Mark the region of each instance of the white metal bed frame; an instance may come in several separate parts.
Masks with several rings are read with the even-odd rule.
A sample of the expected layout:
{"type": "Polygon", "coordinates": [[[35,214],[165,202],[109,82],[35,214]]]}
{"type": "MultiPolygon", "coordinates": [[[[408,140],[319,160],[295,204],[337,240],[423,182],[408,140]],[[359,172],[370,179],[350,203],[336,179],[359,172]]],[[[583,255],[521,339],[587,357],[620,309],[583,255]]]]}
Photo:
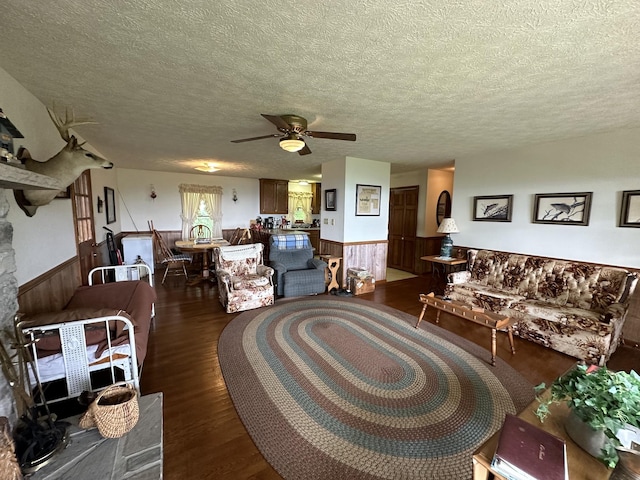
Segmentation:
{"type": "MultiPolygon", "coordinates": [[[[112,384],[123,379],[115,377],[118,370],[124,374],[124,381],[129,383],[140,393],[139,374],[135,344],[134,326],[131,321],[123,316],[115,315],[46,325],[30,326],[28,321],[19,322],[17,326],[21,329],[32,357],[35,380],[33,388],[42,377],[38,363],[37,338],[52,330],[59,330],[64,370],[52,377],[47,377],[46,382],[65,379],[67,395],[50,399],[45,397],[47,404],[77,397],[85,391],[98,391],[108,385],[95,386],[90,373],[109,369],[112,384]],[[108,333],[110,322],[124,322],[124,330],[128,335],[129,351],[125,358],[114,358],[116,347],[112,345],[111,340],[107,334],[106,362],[97,364],[87,356],[85,325],[103,326],[108,333]]],[[[92,269],[88,277],[89,286],[96,284],[96,278],[102,283],[107,283],[110,274],[114,276],[115,281],[136,280],[147,280],[153,287],[153,276],[147,264],[105,266],[92,269]]],[[[152,305],[152,319],[155,315],[155,305],[152,305]]]]}

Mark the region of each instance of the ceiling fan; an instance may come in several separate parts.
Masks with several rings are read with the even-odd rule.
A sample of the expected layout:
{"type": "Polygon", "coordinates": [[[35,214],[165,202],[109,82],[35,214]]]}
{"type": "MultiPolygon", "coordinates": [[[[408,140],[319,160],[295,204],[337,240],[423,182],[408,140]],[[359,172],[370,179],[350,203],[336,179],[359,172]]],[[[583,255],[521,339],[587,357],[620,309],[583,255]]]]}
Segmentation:
{"type": "Polygon", "coordinates": [[[261,115],[276,126],[280,133],[236,140],[232,140],[232,143],[239,143],[268,138],[280,137],[280,147],[289,152],[297,152],[301,155],[306,155],[312,153],[304,141],[302,137],[306,136],[316,138],[336,139],[341,140],[352,141],[356,141],[356,135],[349,133],[322,132],[306,130],[307,126],[307,120],[300,116],[288,114],[279,116],[262,114],[261,115]]]}

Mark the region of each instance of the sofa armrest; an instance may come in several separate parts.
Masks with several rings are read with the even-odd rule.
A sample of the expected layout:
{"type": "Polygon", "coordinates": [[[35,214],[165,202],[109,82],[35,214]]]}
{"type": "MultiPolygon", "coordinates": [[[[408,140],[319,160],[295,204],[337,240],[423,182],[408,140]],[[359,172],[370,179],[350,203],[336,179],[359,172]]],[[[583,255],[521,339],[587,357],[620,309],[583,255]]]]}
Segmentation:
{"type": "Polygon", "coordinates": [[[609,324],[613,320],[618,320],[623,318],[625,314],[628,307],[623,304],[619,303],[615,303],[610,305],[606,308],[602,314],[600,321],[604,323],[609,324]]]}
{"type": "Polygon", "coordinates": [[[328,264],[324,261],[319,259],[313,258],[312,258],[308,260],[308,264],[309,268],[315,268],[321,270],[322,270],[326,269],[327,265],[328,264]]]}
{"type": "Polygon", "coordinates": [[[269,266],[279,274],[283,274],[283,273],[287,272],[287,268],[284,263],[279,262],[271,261],[269,266]]]}
{"type": "Polygon", "coordinates": [[[458,272],[453,272],[447,275],[448,283],[455,284],[465,283],[469,281],[471,277],[471,271],[460,271],[458,272]]]}
{"type": "Polygon", "coordinates": [[[219,282],[221,282],[225,285],[226,285],[227,290],[231,290],[230,278],[231,280],[231,275],[228,271],[224,270],[217,270],[216,273],[217,278],[219,282]]]}
{"type": "Polygon", "coordinates": [[[263,276],[272,277],[274,274],[274,269],[271,267],[263,265],[258,265],[256,270],[259,275],[263,276]]]}

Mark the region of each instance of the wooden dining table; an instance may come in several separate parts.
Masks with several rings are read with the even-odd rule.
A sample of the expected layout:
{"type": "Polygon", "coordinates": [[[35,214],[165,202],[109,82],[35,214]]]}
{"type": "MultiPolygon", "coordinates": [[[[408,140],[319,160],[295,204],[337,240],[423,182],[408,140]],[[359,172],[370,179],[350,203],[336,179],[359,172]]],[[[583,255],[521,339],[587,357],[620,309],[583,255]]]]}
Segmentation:
{"type": "Polygon", "coordinates": [[[196,284],[209,279],[210,252],[216,247],[230,245],[229,241],[222,239],[213,239],[207,243],[198,243],[194,240],[179,240],[175,242],[175,247],[183,253],[196,254],[202,254],[202,271],[200,276],[192,282],[188,284],[196,284]]]}

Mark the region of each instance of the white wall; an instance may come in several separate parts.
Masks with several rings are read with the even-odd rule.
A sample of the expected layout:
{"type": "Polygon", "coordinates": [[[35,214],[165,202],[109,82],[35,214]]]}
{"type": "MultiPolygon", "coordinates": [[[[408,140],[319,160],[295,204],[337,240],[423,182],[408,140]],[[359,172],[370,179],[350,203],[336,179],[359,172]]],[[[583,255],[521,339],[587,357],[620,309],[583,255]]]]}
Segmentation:
{"type": "Polygon", "coordinates": [[[453,203],[454,192],[453,188],[454,174],[453,170],[442,170],[428,169],[428,181],[429,189],[427,193],[426,219],[425,223],[426,227],[426,237],[437,236],[443,236],[437,232],[438,225],[437,222],[437,205],[440,194],[445,190],[449,192],[453,203]]]}
{"type": "Polygon", "coordinates": [[[347,157],[343,159],[322,164],[323,190],[336,188],[336,199],[337,211],[322,211],[321,238],[327,240],[339,242],[357,242],[387,240],[389,205],[390,163],[369,160],[352,157],[347,157]],[[356,184],[381,185],[380,216],[356,216],[356,184]]]}
{"type": "Polygon", "coordinates": [[[640,268],[639,228],[618,228],[622,190],[640,190],[640,129],[619,129],[607,133],[456,159],[455,182],[452,214],[461,232],[453,236],[455,244],[616,265],[640,268]],[[533,201],[535,193],[568,193],[573,192],[593,192],[589,226],[532,224],[533,201]],[[473,222],[473,197],[481,195],[497,195],[514,194],[512,222],[473,222]]]}
{"type": "Polygon", "coordinates": [[[342,242],[344,238],[345,220],[345,198],[346,158],[322,163],[322,187],[323,191],[329,189],[336,189],[336,211],[326,211],[326,206],[323,201],[321,213],[321,225],[320,238],[331,241],[338,242],[342,242]]]}
{"type": "MultiPolygon", "coordinates": [[[[13,192],[8,190],[5,195],[9,202],[9,211],[7,219],[13,226],[13,247],[15,251],[16,266],[17,270],[15,274],[19,286],[75,256],[76,249],[71,201],[67,199],[55,199],[48,205],[39,208],[33,217],[28,217],[18,207],[13,196],[13,192]]],[[[46,161],[63,148],[65,144],[47,113],[45,105],[19,84],[5,71],[0,68],[0,107],[25,138],[13,140],[16,153],[20,146],[27,147],[33,159],[46,161]]]]}
{"type": "Polygon", "coordinates": [[[181,230],[181,201],[178,188],[181,183],[215,186],[221,186],[223,190],[222,210],[223,214],[222,229],[230,229],[239,227],[248,228],[250,219],[254,219],[259,215],[259,179],[228,177],[212,174],[184,174],[128,169],[116,169],[117,183],[116,196],[118,203],[118,221],[122,231],[148,231],[147,221],[152,221],[156,230],[181,230]],[[151,185],[154,185],[157,197],[151,200],[151,185]],[[235,187],[237,194],[237,202],[232,201],[232,192],[235,187]]]}

